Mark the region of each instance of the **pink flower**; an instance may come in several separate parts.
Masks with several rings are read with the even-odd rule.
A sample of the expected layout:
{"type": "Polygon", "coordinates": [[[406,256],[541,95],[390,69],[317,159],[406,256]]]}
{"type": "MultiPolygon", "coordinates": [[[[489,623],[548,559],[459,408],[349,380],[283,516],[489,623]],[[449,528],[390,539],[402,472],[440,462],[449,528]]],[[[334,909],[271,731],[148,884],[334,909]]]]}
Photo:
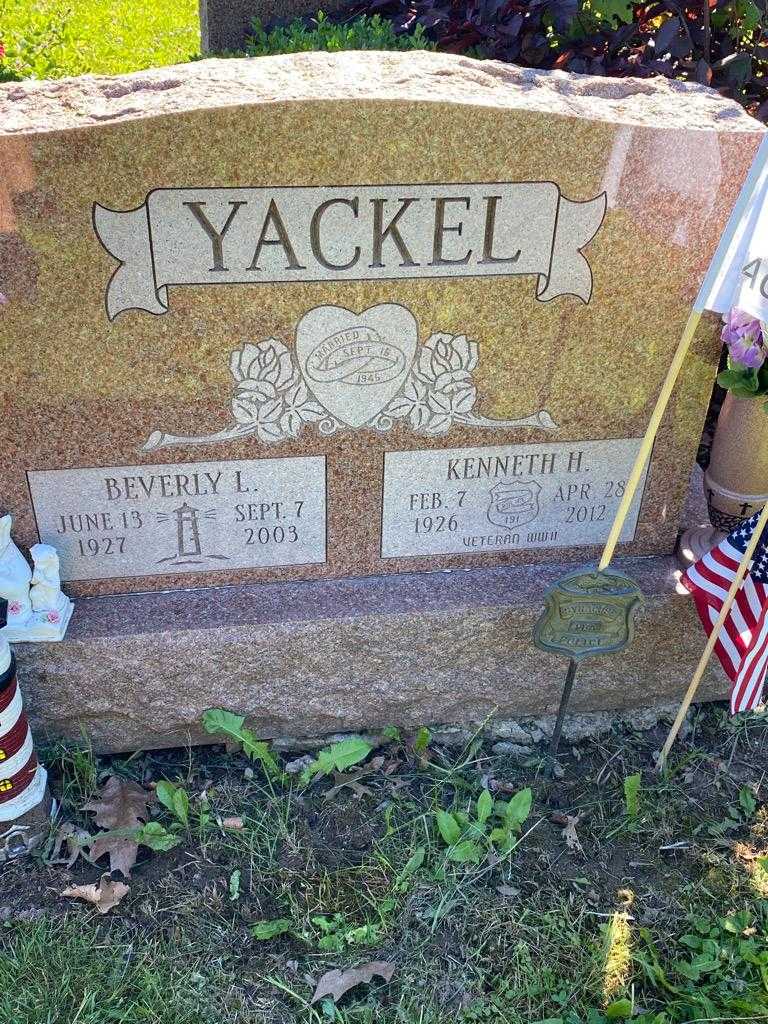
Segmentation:
{"type": "Polygon", "coordinates": [[[735,307],[730,310],[721,334],[722,341],[728,346],[730,357],[736,362],[750,369],[758,369],[762,366],[768,355],[761,322],[751,314],[735,307]]]}
{"type": "Polygon", "coordinates": [[[21,603],[13,601],[9,603],[8,610],[9,614],[13,615],[17,615],[21,612],[22,608],[21,603]]]}
{"type": "Polygon", "coordinates": [[[60,620],[60,615],[56,610],[47,612],[46,618],[49,623],[58,623],[60,620]]]}

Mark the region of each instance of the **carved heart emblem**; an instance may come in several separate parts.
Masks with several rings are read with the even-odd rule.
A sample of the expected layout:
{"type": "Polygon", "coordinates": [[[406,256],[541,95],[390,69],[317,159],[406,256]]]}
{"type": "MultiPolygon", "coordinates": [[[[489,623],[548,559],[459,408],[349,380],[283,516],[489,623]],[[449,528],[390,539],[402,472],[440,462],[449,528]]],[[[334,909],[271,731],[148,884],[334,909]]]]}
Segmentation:
{"type": "Polygon", "coordinates": [[[296,337],[296,352],[304,380],[319,402],[337,419],[351,427],[359,427],[371,421],[401,389],[411,369],[418,342],[418,330],[415,318],[409,310],[399,304],[380,304],[357,314],[342,307],[326,305],[310,310],[298,323],[296,337]]]}

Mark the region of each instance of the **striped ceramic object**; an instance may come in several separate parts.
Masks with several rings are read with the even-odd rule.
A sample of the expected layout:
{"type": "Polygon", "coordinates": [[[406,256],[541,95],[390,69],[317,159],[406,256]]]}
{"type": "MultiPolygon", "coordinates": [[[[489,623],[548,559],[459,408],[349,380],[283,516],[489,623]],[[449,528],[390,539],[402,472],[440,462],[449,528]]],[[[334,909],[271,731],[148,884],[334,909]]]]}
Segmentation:
{"type": "Polygon", "coordinates": [[[17,679],[15,658],[7,644],[0,642],[0,862],[26,852],[39,842],[47,830],[51,803],[47,788],[47,772],[38,762],[17,679]]]}

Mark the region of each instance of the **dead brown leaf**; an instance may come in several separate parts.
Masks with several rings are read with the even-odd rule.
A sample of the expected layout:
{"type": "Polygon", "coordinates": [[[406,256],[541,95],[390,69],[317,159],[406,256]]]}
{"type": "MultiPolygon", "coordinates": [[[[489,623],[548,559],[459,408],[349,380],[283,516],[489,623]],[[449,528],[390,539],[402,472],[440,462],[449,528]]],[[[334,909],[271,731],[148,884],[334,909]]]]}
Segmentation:
{"type": "Polygon", "coordinates": [[[564,826],[561,833],[566,842],[568,849],[579,852],[583,854],[584,852],[579,838],[576,829],[582,819],[582,815],[578,814],[574,816],[558,812],[552,815],[550,820],[554,823],[564,826]]]}
{"type": "MultiPolygon", "coordinates": [[[[97,825],[110,830],[132,830],[140,827],[148,819],[147,806],[151,795],[135,783],[112,775],[103,787],[99,798],[84,805],[83,810],[94,812],[97,825]]],[[[95,837],[89,851],[90,857],[94,861],[105,855],[109,854],[111,871],[120,871],[127,879],[137,859],[138,843],[126,836],[106,833],[95,837]]]]}
{"type": "Polygon", "coordinates": [[[354,987],[362,983],[367,983],[373,980],[374,976],[379,976],[389,983],[396,967],[392,962],[373,961],[356,968],[345,970],[335,969],[325,973],[320,979],[311,1000],[311,1005],[330,995],[335,1003],[345,994],[354,987]]]}
{"type": "Polygon", "coordinates": [[[51,864],[65,864],[67,868],[71,868],[80,855],[89,862],[94,863],[84,848],[90,843],[91,837],[87,832],[74,826],[71,822],[63,822],[56,831],[53,848],[47,860],[51,864]],[[63,846],[66,846],[68,857],[61,856],[63,846]]]}
{"type": "Polygon", "coordinates": [[[119,881],[113,881],[108,873],[104,873],[98,884],[79,885],[71,886],[61,892],[63,897],[80,899],[92,904],[100,914],[105,914],[119,904],[126,894],[130,891],[130,887],[119,881]]]}
{"type": "Polygon", "coordinates": [[[347,787],[351,789],[357,799],[365,795],[373,795],[371,790],[358,780],[382,770],[386,759],[382,756],[377,756],[364,766],[356,770],[344,773],[333,772],[334,786],[325,794],[325,800],[333,799],[343,788],[347,787]]]}
{"type": "Polygon", "coordinates": [[[244,823],[242,817],[236,816],[229,817],[225,817],[221,823],[222,828],[233,830],[242,830],[244,827],[244,823]]]}

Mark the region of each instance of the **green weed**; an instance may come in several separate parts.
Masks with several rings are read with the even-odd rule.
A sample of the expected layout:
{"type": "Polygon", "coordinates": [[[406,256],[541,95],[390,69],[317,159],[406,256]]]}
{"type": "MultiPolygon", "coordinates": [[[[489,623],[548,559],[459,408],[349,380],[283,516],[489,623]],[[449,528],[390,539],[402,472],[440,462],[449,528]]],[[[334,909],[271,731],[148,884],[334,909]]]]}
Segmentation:
{"type": "Polygon", "coordinates": [[[461,864],[479,864],[490,850],[494,850],[501,855],[509,854],[517,844],[517,837],[531,810],[533,794],[531,788],[525,788],[516,793],[510,801],[494,800],[488,790],[482,790],[475,807],[474,815],[459,810],[451,812],[440,809],[435,814],[435,821],[440,835],[447,848],[446,859],[461,864]]]}
{"type": "Polygon", "coordinates": [[[304,784],[308,784],[315,776],[325,776],[335,772],[341,772],[363,761],[372,751],[372,746],[364,740],[358,737],[351,737],[335,743],[326,748],[320,750],[316,758],[302,771],[301,780],[304,784]]]}
{"type": "Polygon", "coordinates": [[[165,0],[161,3],[141,3],[134,0],[0,0],[0,38],[7,52],[0,62],[0,80],[18,78],[52,78],[89,73],[114,74],[187,61],[199,51],[199,26],[196,0],[165,0]]]}
{"type": "Polygon", "coordinates": [[[155,791],[160,803],[169,810],[179,824],[185,829],[189,827],[190,799],[187,790],[183,787],[166,780],[162,780],[157,783],[155,791]]]}
{"type": "Polygon", "coordinates": [[[639,816],[640,810],[640,796],[642,780],[642,773],[635,773],[625,778],[623,786],[625,805],[625,812],[628,818],[635,819],[639,816]]]}
{"type": "Polygon", "coordinates": [[[225,736],[241,745],[244,754],[251,760],[259,763],[270,781],[283,781],[285,777],[283,772],[271,751],[267,742],[258,739],[254,733],[244,725],[245,718],[221,709],[212,709],[205,712],[202,717],[202,725],[207,733],[225,736]]]}
{"type": "Polygon", "coordinates": [[[80,807],[93,797],[97,787],[98,777],[98,765],[88,738],[83,736],[82,743],[58,742],[41,745],[41,761],[60,776],[62,801],[69,806],[80,807]]]}
{"type": "Polygon", "coordinates": [[[738,800],[727,804],[725,808],[725,816],[719,821],[712,823],[704,823],[695,828],[695,835],[704,830],[712,836],[720,837],[731,831],[736,830],[751,822],[757,807],[757,802],[752,791],[749,787],[744,786],[739,791],[738,800]]]}
{"type": "Polygon", "coordinates": [[[311,51],[378,50],[435,50],[435,44],[429,41],[422,26],[418,25],[412,33],[396,34],[391,22],[378,15],[368,16],[362,15],[349,22],[340,24],[329,21],[323,11],[316,14],[314,27],[309,27],[298,18],[286,27],[275,27],[267,32],[260,19],[256,18],[251,23],[251,33],[246,45],[246,51],[249,56],[254,56],[311,51]]]}

